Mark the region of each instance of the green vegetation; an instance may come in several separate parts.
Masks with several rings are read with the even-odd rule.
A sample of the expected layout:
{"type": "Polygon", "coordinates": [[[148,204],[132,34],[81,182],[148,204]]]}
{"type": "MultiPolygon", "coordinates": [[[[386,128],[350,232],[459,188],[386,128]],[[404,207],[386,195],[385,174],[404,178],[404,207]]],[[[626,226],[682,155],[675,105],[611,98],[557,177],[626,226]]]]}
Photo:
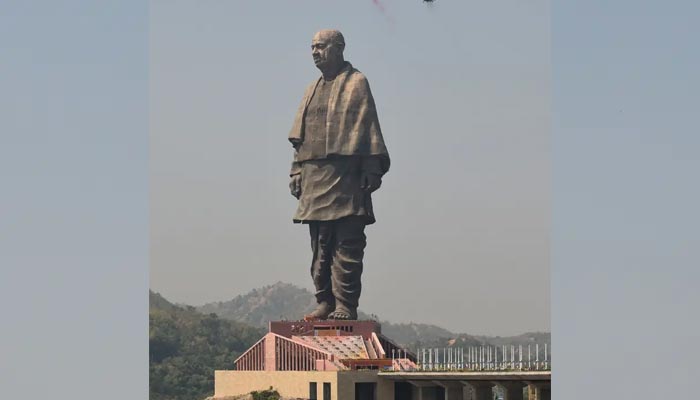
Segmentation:
{"type": "MultiPolygon", "coordinates": [[[[242,323],[221,319],[214,314],[203,314],[188,306],[180,307],[170,303],[158,294],[151,292],[149,315],[150,321],[149,342],[150,400],[191,400],[202,399],[213,394],[214,370],[221,369],[233,369],[235,359],[266,333],[262,329],[251,327],[242,323]]],[[[271,394],[260,399],[277,399],[271,394]]]]}
{"type": "Polygon", "coordinates": [[[259,391],[255,391],[251,392],[252,396],[253,396],[253,400],[279,400],[280,398],[280,394],[275,390],[271,387],[267,390],[259,391]]]}
{"type": "MultiPolygon", "coordinates": [[[[241,322],[249,325],[266,329],[269,321],[274,320],[295,320],[308,313],[315,308],[316,302],[313,294],[307,290],[288,283],[279,282],[275,284],[252,290],[229,301],[211,303],[198,307],[198,311],[206,314],[213,313],[217,315],[222,319],[241,322]]],[[[381,320],[375,316],[365,313],[359,310],[359,319],[371,319],[378,320],[382,326],[382,333],[397,343],[413,349],[417,347],[462,347],[486,345],[500,346],[505,345],[526,345],[530,343],[550,343],[550,333],[528,333],[516,336],[505,337],[476,336],[463,333],[455,333],[435,325],[412,322],[406,323],[393,323],[381,320]]]]}

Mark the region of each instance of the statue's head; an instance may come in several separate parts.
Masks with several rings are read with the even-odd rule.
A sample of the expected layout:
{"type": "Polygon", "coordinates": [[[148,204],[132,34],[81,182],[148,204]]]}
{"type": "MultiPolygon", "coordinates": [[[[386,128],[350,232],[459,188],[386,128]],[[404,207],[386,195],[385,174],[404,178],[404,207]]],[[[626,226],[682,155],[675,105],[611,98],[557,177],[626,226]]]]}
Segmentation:
{"type": "Polygon", "coordinates": [[[312,55],[316,66],[321,70],[333,70],[338,68],[344,63],[343,52],[345,45],[345,41],[341,32],[337,30],[321,30],[315,34],[312,40],[312,55]]]}

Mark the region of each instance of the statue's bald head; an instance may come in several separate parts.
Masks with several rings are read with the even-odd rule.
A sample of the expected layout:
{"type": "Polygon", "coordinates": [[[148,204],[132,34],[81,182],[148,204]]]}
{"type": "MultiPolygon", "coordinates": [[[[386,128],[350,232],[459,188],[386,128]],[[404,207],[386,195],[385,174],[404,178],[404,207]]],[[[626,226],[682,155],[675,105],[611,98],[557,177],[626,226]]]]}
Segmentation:
{"type": "Polygon", "coordinates": [[[312,39],[312,56],[317,67],[323,71],[338,69],[344,64],[343,52],[345,47],[345,40],[341,32],[337,30],[325,29],[317,32],[312,39]]]}
{"type": "Polygon", "coordinates": [[[318,31],[314,36],[314,39],[318,38],[320,39],[322,38],[328,41],[334,45],[339,47],[340,49],[344,49],[345,45],[345,41],[344,37],[340,31],[332,29],[326,29],[318,31]]]}

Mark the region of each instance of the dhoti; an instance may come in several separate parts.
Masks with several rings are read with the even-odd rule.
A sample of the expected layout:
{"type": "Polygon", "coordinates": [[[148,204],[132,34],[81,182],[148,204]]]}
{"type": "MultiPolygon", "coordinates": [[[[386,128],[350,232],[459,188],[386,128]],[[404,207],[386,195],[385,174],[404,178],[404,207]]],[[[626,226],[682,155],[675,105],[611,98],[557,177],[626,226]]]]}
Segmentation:
{"type": "Polygon", "coordinates": [[[309,226],[313,256],[311,268],[311,274],[315,286],[317,302],[325,301],[331,303],[337,301],[351,309],[357,309],[361,290],[361,276],[363,269],[363,258],[366,241],[364,230],[367,217],[351,216],[332,221],[317,221],[309,222],[309,226]]]}

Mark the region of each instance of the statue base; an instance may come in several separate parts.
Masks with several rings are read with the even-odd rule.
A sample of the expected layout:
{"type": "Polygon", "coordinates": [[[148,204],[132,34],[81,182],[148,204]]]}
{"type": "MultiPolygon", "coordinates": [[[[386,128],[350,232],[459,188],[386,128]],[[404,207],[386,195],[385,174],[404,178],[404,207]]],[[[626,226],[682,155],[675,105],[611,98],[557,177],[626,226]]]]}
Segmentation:
{"type": "Polygon", "coordinates": [[[297,371],[327,371],[369,369],[383,369],[387,368],[403,370],[415,368],[416,356],[412,353],[381,334],[381,323],[371,320],[332,320],[312,321],[301,320],[297,321],[269,321],[269,331],[266,335],[235,361],[236,370],[297,371]]]}

